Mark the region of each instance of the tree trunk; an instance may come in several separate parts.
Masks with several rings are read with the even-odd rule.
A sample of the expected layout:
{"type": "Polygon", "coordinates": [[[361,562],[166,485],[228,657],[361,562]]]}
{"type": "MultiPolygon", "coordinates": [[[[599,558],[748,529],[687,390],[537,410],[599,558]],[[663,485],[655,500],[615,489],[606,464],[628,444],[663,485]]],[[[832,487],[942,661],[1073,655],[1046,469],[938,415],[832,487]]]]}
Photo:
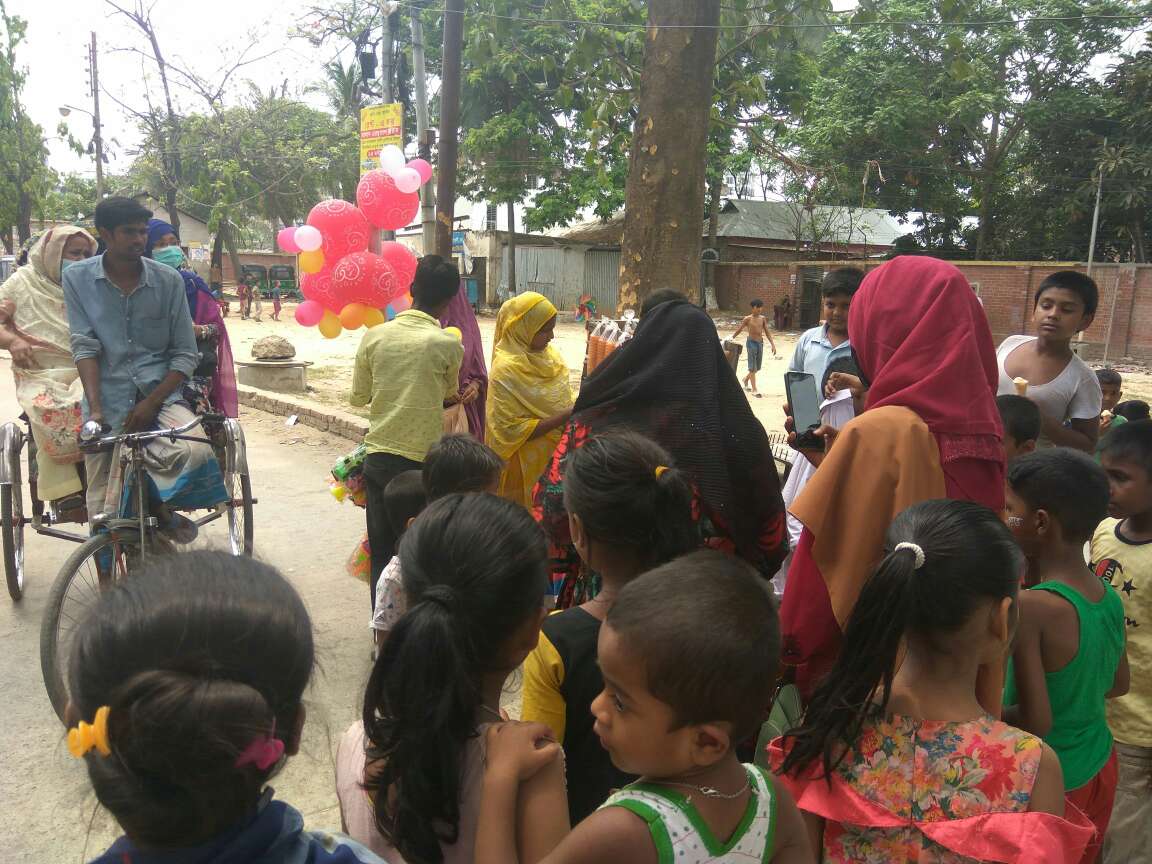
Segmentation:
{"type": "Polygon", "coordinates": [[[31,221],[33,206],[32,195],[23,187],[18,193],[17,220],[16,228],[19,241],[21,245],[31,237],[31,221]]]}
{"type": "Polygon", "coordinates": [[[436,252],[445,258],[451,259],[457,173],[463,27],[463,0],[445,0],[444,13],[441,91],[440,95],[441,109],[437,166],[436,213],[436,252]]]}
{"type": "Polygon", "coordinates": [[[985,260],[993,234],[992,230],[993,212],[994,178],[992,172],[986,172],[983,180],[981,196],[978,214],[979,222],[976,240],[975,253],[976,260],[985,260]]]}
{"type": "Polygon", "coordinates": [[[507,269],[508,297],[514,296],[517,292],[516,273],[516,236],[515,203],[510,200],[507,204],[508,228],[508,265],[507,269]]]}
{"type": "Polygon", "coordinates": [[[1144,233],[1143,219],[1137,218],[1130,222],[1128,229],[1130,235],[1132,247],[1132,263],[1141,264],[1147,263],[1147,256],[1144,233]]]}
{"type": "Polygon", "coordinates": [[[210,289],[219,292],[219,296],[223,299],[223,284],[222,269],[224,230],[222,225],[214,235],[210,261],[210,289]]]}
{"type": "Polygon", "coordinates": [[[233,268],[234,278],[238,284],[242,274],[242,264],[240,260],[236,239],[235,226],[230,222],[222,222],[218,234],[218,242],[221,237],[223,244],[227,251],[233,268]]]}
{"type": "Polygon", "coordinates": [[[13,235],[10,227],[7,227],[0,231],[0,240],[3,244],[6,252],[6,254],[14,254],[14,250],[13,235]]]}
{"type": "Polygon", "coordinates": [[[649,0],[648,29],[627,184],[618,309],[638,309],[644,297],[656,289],[671,288],[691,297],[698,295],[701,217],[704,211],[705,152],[713,93],[719,0],[649,0]]]}

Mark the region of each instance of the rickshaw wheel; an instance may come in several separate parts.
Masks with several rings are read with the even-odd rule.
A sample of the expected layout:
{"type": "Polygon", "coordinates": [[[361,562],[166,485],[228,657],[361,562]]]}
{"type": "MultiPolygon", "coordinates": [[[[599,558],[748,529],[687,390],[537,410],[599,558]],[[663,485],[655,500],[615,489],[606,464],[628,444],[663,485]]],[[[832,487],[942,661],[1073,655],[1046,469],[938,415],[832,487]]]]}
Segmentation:
{"type": "Polygon", "coordinates": [[[20,486],[11,484],[3,484],[0,488],[0,538],[2,542],[4,567],[8,591],[13,601],[20,601],[23,595],[24,579],[24,527],[22,490],[20,486]]]}
{"type": "Polygon", "coordinates": [[[42,622],[40,645],[42,675],[47,692],[55,711],[62,721],[69,698],[67,684],[67,666],[76,630],[104,592],[128,578],[139,567],[141,543],[138,531],[118,530],[91,537],[78,547],[63,565],[52,587],[42,622]]]}
{"type": "Polygon", "coordinates": [[[253,554],[254,539],[253,508],[250,475],[232,472],[226,475],[225,480],[230,499],[227,515],[230,548],[233,554],[238,556],[243,555],[249,556],[253,554]]]}

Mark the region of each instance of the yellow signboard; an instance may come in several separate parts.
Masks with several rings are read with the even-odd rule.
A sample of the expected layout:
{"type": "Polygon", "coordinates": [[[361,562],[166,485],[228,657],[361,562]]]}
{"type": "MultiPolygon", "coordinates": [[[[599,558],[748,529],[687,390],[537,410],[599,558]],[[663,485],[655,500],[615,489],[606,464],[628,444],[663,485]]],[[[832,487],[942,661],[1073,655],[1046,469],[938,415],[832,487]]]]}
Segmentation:
{"type": "Polygon", "coordinates": [[[360,168],[362,174],[379,167],[378,159],[381,147],[391,144],[403,147],[402,106],[399,102],[362,108],[360,120],[360,168]]]}

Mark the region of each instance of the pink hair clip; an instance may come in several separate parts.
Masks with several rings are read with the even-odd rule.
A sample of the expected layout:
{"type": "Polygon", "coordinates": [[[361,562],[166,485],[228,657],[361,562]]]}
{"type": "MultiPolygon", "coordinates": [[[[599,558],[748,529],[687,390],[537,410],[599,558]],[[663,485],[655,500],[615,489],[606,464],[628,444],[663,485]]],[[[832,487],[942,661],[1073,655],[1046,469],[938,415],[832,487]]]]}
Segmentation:
{"type": "Polygon", "coordinates": [[[250,764],[255,766],[261,771],[266,771],[280,760],[285,751],[284,742],[275,737],[275,721],[270,734],[260,736],[252,740],[238,756],[234,764],[237,769],[250,764]]]}

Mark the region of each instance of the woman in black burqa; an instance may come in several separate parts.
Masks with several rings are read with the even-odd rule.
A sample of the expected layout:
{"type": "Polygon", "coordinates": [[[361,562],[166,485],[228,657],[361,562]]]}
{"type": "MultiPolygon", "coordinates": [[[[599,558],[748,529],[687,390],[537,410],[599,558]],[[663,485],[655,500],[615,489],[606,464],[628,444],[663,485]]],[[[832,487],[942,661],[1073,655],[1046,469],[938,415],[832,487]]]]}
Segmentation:
{"type": "Polygon", "coordinates": [[[584,573],[571,542],[563,496],[563,477],[567,456],[589,436],[619,428],[644,434],[664,447],[694,483],[698,521],[704,545],[732,552],[752,564],[766,578],[771,578],[787,553],[785,517],[778,475],[764,428],[754,415],[723,352],[714,323],[701,309],[680,298],[646,309],[633,338],[612,353],[583,384],[569,424],[534,492],[534,513],[552,545],[553,588],[560,608],[588,601],[599,589],[595,573],[584,573]]]}

